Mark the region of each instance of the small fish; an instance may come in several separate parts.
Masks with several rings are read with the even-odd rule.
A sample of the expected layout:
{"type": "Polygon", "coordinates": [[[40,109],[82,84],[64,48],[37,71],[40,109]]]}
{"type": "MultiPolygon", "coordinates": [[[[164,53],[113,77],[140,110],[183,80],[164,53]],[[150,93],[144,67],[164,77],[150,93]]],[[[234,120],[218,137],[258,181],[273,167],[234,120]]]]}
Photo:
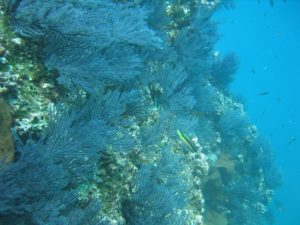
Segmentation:
{"type": "Polygon", "coordinates": [[[189,138],[187,134],[183,133],[181,133],[177,128],[177,133],[182,142],[186,145],[193,151],[197,151],[198,149],[198,148],[193,141],[189,138]]]}
{"type": "Polygon", "coordinates": [[[213,54],[214,58],[218,58],[218,57],[220,53],[219,51],[215,51],[213,54]]]}
{"type": "Polygon", "coordinates": [[[256,73],[255,69],[251,69],[252,74],[256,74],[256,73]]]}
{"type": "Polygon", "coordinates": [[[276,200],[274,203],[275,207],[280,213],[284,212],[284,207],[282,203],[276,200]]]}
{"type": "Polygon", "coordinates": [[[296,137],[292,136],[289,141],[288,144],[289,145],[290,145],[296,141],[297,140],[296,137]]]}
{"type": "Polygon", "coordinates": [[[260,92],[259,94],[260,96],[267,95],[270,93],[267,91],[263,91],[265,92],[260,92]]]}
{"type": "Polygon", "coordinates": [[[270,0],[270,4],[272,8],[274,5],[274,1],[272,0],[270,0]]]}
{"type": "Polygon", "coordinates": [[[267,71],[268,70],[268,66],[264,66],[262,70],[263,71],[267,71]]]}

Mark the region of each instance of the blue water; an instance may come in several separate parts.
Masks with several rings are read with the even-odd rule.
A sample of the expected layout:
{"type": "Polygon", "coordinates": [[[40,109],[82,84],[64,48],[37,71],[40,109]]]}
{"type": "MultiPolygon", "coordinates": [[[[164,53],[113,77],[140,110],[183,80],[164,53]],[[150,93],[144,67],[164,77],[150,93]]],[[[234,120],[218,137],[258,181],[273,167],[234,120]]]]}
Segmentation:
{"type": "Polygon", "coordinates": [[[216,17],[220,23],[219,32],[223,35],[216,48],[222,52],[235,51],[239,57],[241,62],[231,91],[244,99],[250,119],[256,124],[261,134],[269,139],[274,147],[277,163],[281,170],[283,179],[282,187],[278,191],[276,198],[283,206],[275,209],[276,225],[300,225],[300,219],[300,163],[300,119],[299,115],[300,107],[300,56],[300,20],[299,16],[300,8],[300,1],[275,1],[272,8],[269,1],[253,1],[237,1],[235,10],[227,10],[219,12],[216,17]]]}

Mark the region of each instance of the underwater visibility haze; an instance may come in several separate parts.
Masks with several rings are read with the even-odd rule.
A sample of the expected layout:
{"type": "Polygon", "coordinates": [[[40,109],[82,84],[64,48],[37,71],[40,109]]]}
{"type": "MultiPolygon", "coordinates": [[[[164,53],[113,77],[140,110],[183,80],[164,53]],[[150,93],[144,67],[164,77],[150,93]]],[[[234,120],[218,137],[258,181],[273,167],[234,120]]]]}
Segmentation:
{"type": "Polygon", "coordinates": [[[216,20],[220,21],[219,32],[224,35],[217,44],[218,51],[234,50],[240,59],[241,63],[231,87],[233,92],[242,96],[246,103],[247,112],[251,119],[259,128],[259,132],[271,142],[275,152],[277,164],[282,175],[282,185],[277,191],[272,207],[276,217],[275,224],[281,225],[288,224],[300,224],[299,207],[300,196],[299,192],[300,188],[299,143],[300,123],[299,110],[300,94],[299,90],[300,78],[300,65],[299,61],[300,41],[300,21],[299,17],[300,1],[294,0],[283,1],[277,0],[272,7],[268,1],[260,1],[259,5],[257,1],[236,1],[236,10],[222,10],[215,14],[216,20]]]}
{"type": "MultiPolygon", "coordinates": [[[[230,225],[297,224],[286,217],[297,217],[292,212],[279,215],[284,209],[285,202],[284,187],[279,189],[286,171],[280,172],[277,148],[277,135],[269,137],[268,122],[278,124],[277,120],[268,121],[268,116],[278,108],[260,100],[267,99],[276,91],[269,82],[274,82],[270,72],[277,62],[263,61],[266,56],[257,51],[265,47],[255,37],[265,34],[253,29],[253,23],[248,27],[249,36],[243,38],[246,23],[252,14],[251,9],[263,8],[263,18],[269,18],[269,12],[282,4],[288,5],[290,1],[280,1],[179,0],[1,0],[0,20],[0,225],[230,225]],[[258,76],[267,74],[264,86],[258,76]],[[258,53],[251,61],[247,54],[258,53]],[[244,101],[236,93],[242,94],[244,101]],[[263,119],[259,119],[263,111],[263,119]]],[[[287,145],[298,145],[296,133],[289,136],[287,145]]],[[[283,30],[274,35],[283,36],[283,30]]],[[[263,29],[260,23],[256,29],[263,29]]]]}

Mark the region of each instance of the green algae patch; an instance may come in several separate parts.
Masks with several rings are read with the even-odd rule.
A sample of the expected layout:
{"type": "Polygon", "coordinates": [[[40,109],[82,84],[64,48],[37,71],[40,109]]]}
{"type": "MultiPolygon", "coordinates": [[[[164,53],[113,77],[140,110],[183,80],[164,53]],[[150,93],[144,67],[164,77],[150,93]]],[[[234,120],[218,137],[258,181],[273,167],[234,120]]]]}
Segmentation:
{"type": "Polygon", "coordinates": [[[5,101],[1,98],[0,99],[0,163],[3,159],[6,162],[11,162],[14,158],[14,152],[15,152],[13,140],[12,135],[10,130],[11,126],[12,118],[9,107],[5,101]]]}

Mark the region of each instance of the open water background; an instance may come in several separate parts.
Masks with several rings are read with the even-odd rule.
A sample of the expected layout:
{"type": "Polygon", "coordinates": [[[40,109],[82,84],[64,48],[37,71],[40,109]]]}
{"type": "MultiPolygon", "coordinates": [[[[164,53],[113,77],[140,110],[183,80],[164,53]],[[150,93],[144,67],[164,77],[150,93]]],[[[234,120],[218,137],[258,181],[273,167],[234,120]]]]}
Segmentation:
{"type": "Polygon", "coordinates": [[[235,10],[222,10],[216,15],[216,19],[219,23],[219,33],[223,35],[216,49],[222,52],[234,51],[240,57],[240,66],[231,88],[233,93],[244,100],[246,105],[248,114],[252,122],[257,125],[260,133],[269,139],[273,146],[278,166],[282,172],[283,180],[282,187],[278,190],[273,208],[276,219],[276,225],[300,225],[300,115],[300,10],[300,0],[275,1],[272,7],[269,0],[237,0],[235,10]]]}

